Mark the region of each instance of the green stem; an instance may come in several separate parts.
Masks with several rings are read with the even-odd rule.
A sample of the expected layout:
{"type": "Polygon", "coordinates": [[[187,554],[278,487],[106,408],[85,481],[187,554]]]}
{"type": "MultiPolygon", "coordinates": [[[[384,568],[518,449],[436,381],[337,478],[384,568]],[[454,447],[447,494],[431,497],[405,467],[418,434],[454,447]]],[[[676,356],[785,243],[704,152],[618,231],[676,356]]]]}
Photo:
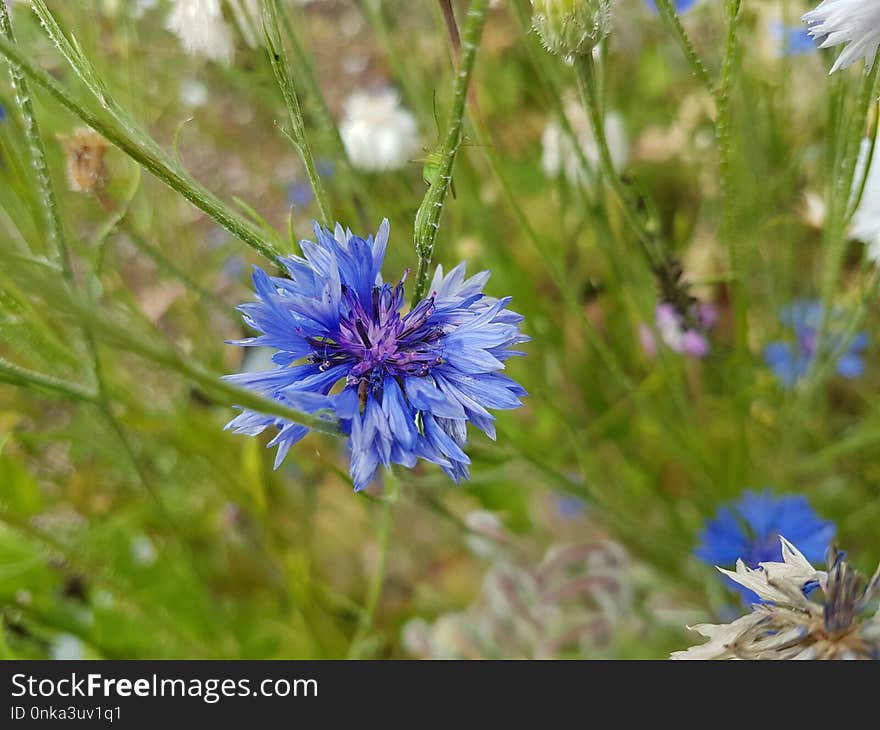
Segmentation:
{"type": "MultiPolygon", "coordinates": [[[[29,87],[21,66],[11,61],[10,66],[10,74],[16,102],[20,109],[31,165],[35,174],[45,229],[51,246],[58,257],[66,279],[73,280],[72,264],[68,247],[59,219],[57,201],[51,183],[45,150],[36,119],[29,87]]],[[[4,41],[17,48],[15,37],[8,10],[5,3],[0,3],[0,31],[4,41]]]]}
{"type": "Polygon", "coordinates": [[[744,353],[748,345],[748,325],[746,299],[744,289],[741,257],[734,234],[735,214],[733,203],[734,197],[733,190],[734,184],[731,165],[732,147],[730,126],[731,122],[730,98],[737,45],[737,33],[740,5],[740,0],[730,0],[728,7],[729,15],[727,36],[717,97],[716,138],[718,149],[721,187],[722,209],[719,239],[723,247],[727,249],[730,263],[732,296],[735,321],[735,343],[738,350],[744,353]]]}
{"type": "Polygon", "coordinates": [[[710,93],[714,93],[713,83],[704,65],[683,26],[679,16],[671,0],[656,0],[656,6],[659,14],[669,27],[676,39],[686,59],[697,77],[710,93]]]}
{"type": "Polygon", "coordinates": [[[342,163],[344,174],[340,176],[351,196],[362,226],[367,227],[370,223],[364,212],[364,202],[369,197],[364,189],[360,176],[354,168],[341,137],[338,126],[322,91],[309,57],[304,51],[287,13],[281,13],[280,19],[287,43],[293,55],[294,67],[300,71],[298,78],[304,90],[306,101],[311,100],[314,105],[314,111],[319,126],[328,132],[338,160],[342,163]]]}
{"type": "Polygon", "coordinates": [[[95,403],[99,402],[97,394],[75,383],[24,368],[8,361],[0,356],[0,381],[21,387],[29,387],[41,391],[46,391],[68,397],[74,400],[95,403]]]}
{"type": "Polygon", "coordinates": [[[310,144],[307,137],[300,103],[294,85],[286,48],[282,40],[279,25],[279,13],[278,0],[263,0],[262,15],[267,50],[276,81],[282,93],[288,113],[292,133],[290,137],[303,162],[319,208],[324,225],[332,226],[333,220],[322,181],[316,170],[310,144]]]}
{"type": "Polygon", "coordinates": [[[414,240],[418,261],[413,298],[414,305],[424,298],[427,289],[429,272],[442,209],[451,184],[454,161],[462,139],[463,122],[470,81],[486,17],[488,0],[473,0],[469,8],[462,36],[462,52],[454,85],[452,111],[443,146],[437,172],[416,214],[415,221],[414,240]]]}
{"type": "Polygon", "coordinates": [[[656,270],[662,263],[662,259],[649,243],[653,239],[641,222],[638,213],[633,210],[629,194],[615,168],[608,144],[602,112],[602,102],[598,87],[595,63],[591,53],[585,53],[577,56],[574,60],[574,66],[583,105],[588,116],[599,153],[600,166],[604,176],[614,192],[627,223],[636,237],[640,249],[651,269],[656,270]]]}
{"type": "Polygon", "coordinates": [[[837,338],[829,332],[833,318],[835,290],[843,267],[848,239],[847,228],[850,216],[855,210],[851,203],[853,199],[853,180],[866,118],[874,101],[878,71],[876,63],[871,71],[862,80],[854,111],[845,104],[846,94],[841,94],[841,113],[836,115],[838,123],[835,130],[834,150],[831,165],[833,172],[830,183],[826,188],[828,213],[824,233],[824,253],[822,265],[823,276],[821,293],[822,315],[817,346],[817,356],[813,359],[808,377],[809,381],[817,380],[818,372],[834,365],[839,357],[834,351],[837,338]]]}

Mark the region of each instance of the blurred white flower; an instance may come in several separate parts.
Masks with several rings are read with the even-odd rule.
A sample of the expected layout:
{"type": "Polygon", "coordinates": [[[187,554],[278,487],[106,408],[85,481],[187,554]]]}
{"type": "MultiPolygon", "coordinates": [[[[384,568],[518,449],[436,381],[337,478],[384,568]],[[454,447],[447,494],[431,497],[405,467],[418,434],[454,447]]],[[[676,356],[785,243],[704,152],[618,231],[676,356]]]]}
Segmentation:
{"type": "Polygon", "coordinates": [[[499,518],[495,513],[485,510],[474,510],[465,515],[464,521],[468,528],[473,531],[465,538],[467,546],[473,554],[485,559],[490,559],[503,552],[509,545],[510,539],[499,518]]]}
{"type": "Polygon", "coordinates": [[[831,72],[848,67],[862,58],[869,69],[874,62],[880,42],[880,3],[875,0],[824,0],[815,9],[805,14],[802,19],[808,26],[808,32],[817,42],[820,48],[828,48],[842,44],[848,44],[843,50],[832,67],[831,72]]]}
{"type": "Polygon", "coordinates": [[[234,53],[233,37],[231,27],[224,21],[220,0],[173,0],[173,8],[166,22],[167,29],[176,35],[187,52],[194,55],[202,55],[219,63],[230,64],[234,53]]]}
{"type": "Polygon", "coordinates": [[[65,633],[61,633],[56,636],[51,643],[49,649],[49,655],[52,660],[80,660],[84,658],[85,647],[84,643],[77,637],[71,634],[65,633]]]}
{"type": "Polygon", "coordinates": [[[132,538],[130,543],[130,547],[132,559],[135,564],[145,566],[154,565],[158,557],[157,551],[155,546],[151,539],[145,535],[139,535],[132,538]]]}
{"type": "Polygon", "coordinates": [[[158,5],[158,0],[135,0],[135,5],[132,14],[135,19],[139,19],[145,15],[149,11],[154,9],[158,5]]]}
{"type": "Polygon", "coordinates": [[[374,172],[399,169],[412,159],[419,149],[419,139],[416,119],[410,111],[401,106],[397,93],[390,88],[377,91],[356,91],[345,101],[343,118],[340,127],[340,134],[347,153],[353,165],[362,170],[374,172]]]}
{"type": "MultiPolygon", "coordinates": [[[[542,168],[548,177],[555,178],[563,174],[572,185],[584,185],[589,183],[589,172],[584,170],[571,138],[556,120],[552,120],[547,123],[542,136],[542,168]]],[[[581,105],[572,99],[567,99],[565,103],[565,114],[587,161],[593,169],[599,168],[599,151],[588,118],[581,105]]],[[[628,160],[629,148],[624,123],[620,115],[611,110],[605,116],[605,132],[613,164],[619,170],[628,160]]]]}
{"type": "Polygon", "coordinates": [[[207,87],[202,83],[195,79],[186,79],[181,81],[179,93],[181,102],[185,106],[192,108],[197,108],[206,104],[209,97],[209,93],[207,87]]]}
{"type": "Polygon", "coordinates": [[[843,554],[830,549],[828,558],[829,572],[817,571],[793,545],[781,537],[783,562],[763,562],[754,570],[739,560],[735,571],[719,570],[741,585],[755,592],[763,602],[753,605],[753,612],[726,624],[702,624],[692,628],[710,641],[670,655],[672,659],[702,660],[713,659],[880,659],[880,614],[865,616],[866,610],[880,594],[880,568],[868,582],[843,560],[843,554]],[[812,599],[812,595],[821,590],[823,602],[812,599]]]}
{"type": "Polygon", "coordinates": [[[880,153],[880,149],[874,151],[874,156],[871,155],[871,140],[867,138],[862,141],[854,176],[854,194],[858,194],[858,187],[864,178],[865,182],[861,199],[851,221],[850,236],[865,243],[868,247],[867,256],[872,261],[880,264],[880,167],[877,163],[877,157],[880,153]]]}

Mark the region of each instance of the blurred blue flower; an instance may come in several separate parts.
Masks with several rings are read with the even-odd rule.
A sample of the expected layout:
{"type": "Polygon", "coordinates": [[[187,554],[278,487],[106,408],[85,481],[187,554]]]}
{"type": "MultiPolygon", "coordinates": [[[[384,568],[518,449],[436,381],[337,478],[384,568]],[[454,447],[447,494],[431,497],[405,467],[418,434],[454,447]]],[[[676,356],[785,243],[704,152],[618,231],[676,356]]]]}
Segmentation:
{"type": "Polygon", "coordinates": [[[234,255],[225,262],[222,269],[223,275],[230,280],[235,280],[239,278],[244,271],[245,267],[245,260],[243,256],[239,255],[234,255]]]}
{"type": "MultiPolygon", "coordinates": [[[[719,508],[715,518],[707,521],[699,536],[701,543],[695,552],[697,557],[709,564],[732,569],[739,558],[752,569],[762,562],[782,562],[780,535],[796,545],[810,562],[821,562],[835,533],[835,524],[818,518],[804,496],[789,496],[775,497],[768,488],[762,493],[746,490],[739,501],[719,508]]],[[[759,602],[757,595],[728,579],[729,584],[741,591],[745,603],[759,602]]]]}
{"type": "Polygon", "coordinates": [[[774,22],[771,26],[771,33],[779,44],[778,55],[783,56],[801,55],[816,52],[815,42],[805,27],[799,25],[795,26],[786,25],[780,22],[774,22]]]}
{"type": "MultiPolygon", "coordinates": [[[[506,308],[511,298],[493,299],[481,293],[490,273],[486,271],[466,279],[463,262],[445,275],[438,265],[428,296],[403,315],[405,275],[396,286],[384,282],[380,273],[389,236],[388,220],[382,222],[376,237],[361,238],[337,225],[334,232],[315,223],[316,242],[301,241],[304,258],[292,256],[281,260],[290,278],[273,277],[256,267],[253,278],[257,301],[240,306],[245,322],[261,334],[230,344],[273,347],[274,370],[225,376],[232,382],[309,413],[327,409],[339,419],[351,452],[350,474],[357,491],[367,486],[380,464],[413,467],[419,458],[438,464],[456,482],[468,477],[469,458],[464,451],[469,421],[494,439],[494,418],[487,410],[518,408],[525,389],[501,372],[508,356],[523,354],[510,348],[529,339],[518,330],[522,316],[506,308]]],[[[269,445],[278,447],[275,468],[282,463],[290,447],[309,431],[305,426],[245,409],[225,427],[252,436],[272,426],[279,430],[269,445]]]]}
{"type": "Polygon", "coordinates": [[[7,115],[5,107],[1,104],[0,105],[0,123],[5,122],[7,115]]]}
{"type": "Polygon", "coordinates": [[[555,497],[556,507],[559,516],[565,519],[575,519],[581,516],[585,511],[587,507],[586,501],[580,497],[564,493],[556,493],[555,497]]]}
{"type": "MultiPolygon", "coordinates": [[[[819,329],[822,323],[822,305],[816,300],[797,300],[780,312],[780,322],[794,331],[795,342],[781,341],[771,342],[764,349],[764,360],[784,386],[792,387],[807,373],[817,350],[819,329]]],[[[846,350],[836,361],[836,372],[844,377],[852,379],[862,376],[865,367],[863,353],[868,343],[867,332],[858,332],[846,346],[846,350]]],[[[842,310],[834,309],[831,314],[830,320],[829,347],[835,351],[840,350],[844,344],[842,335],[834,331],[836,322],[843,314],[842,310]]]]}
{"type": "Polygon", "coordinates": [[[327,179],[331,179],[333,177],[335,170],[332,160],[321,157],[316,161],[316,169],[320,177],[327,179]]]}
{"type": "MultiPolygon", "coordinates": [[[[695,5],[700,0],[673,0],[673,4],[677,13],[682,13],[687,11],[695,5]]],[[[657,9],[655,0],[645,0],[646,4],[657,13],[657,9]]]]}
{"type": "Polygon", "coordinates": [[[307,183],[299,182],[295,182],[288,185],[286,191],[288,204],[300,207],[308,205],[313,199],[313,192],[311,186],[307,183]]]}

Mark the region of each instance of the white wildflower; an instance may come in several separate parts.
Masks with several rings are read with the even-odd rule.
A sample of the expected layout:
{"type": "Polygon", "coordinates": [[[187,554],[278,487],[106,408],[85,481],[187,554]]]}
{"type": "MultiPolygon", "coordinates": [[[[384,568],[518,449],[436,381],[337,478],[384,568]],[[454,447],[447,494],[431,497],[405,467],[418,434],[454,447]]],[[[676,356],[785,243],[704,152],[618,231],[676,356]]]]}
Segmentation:
{"type": "Polygon", "coordinates": [[[354,92],[345,102],[343,119],[340,125],[340,134],[347,153],[353,165],[365,171],[376,172],[399,169],[414,157],[419,148],[419,139],[416,119],[410,111],[401,106],[397,93],[390,88],[374,92],[362,91],[354,92]]]}
{"type": "Polygon", "coordinates": [[[831,72],[848,67],[862,58],[869,69],[875,60],[880,42],[880,3],[875,0],[824,0],[815,9],[805,14],[802,19],[808,26],[809,33],[817,42],[820,48],[828,48],[843,44],[847,44],[832,67],[831,72]]]}
{"type": "MultiPolygon", "coordinates": [[[[572,185],[584,185],[589,183],[589,172],[583,168],[572,139],[555,119],[547,123],[542,136],[542,168],[548,177],[555,178],[563,174],[572,185]]],[[[586,114],[581,105],[572,99],[566,99],[564,112],[586,160],[592,169],[598,169],[600,164],[598,147],[586,114]]],[[[612,161],[616,169],[623,167],[628,159],[629,152],[628,141],[623,120],[617,112],[611,111],[605,115],[605,133],[612,161]]]]}
{"type": "Polygon", "coordinates": [[[781,537],[783,562],[764,562],[753,570],[738,560],[736,571],[720,570],[736,582],[753,591],[766,603],[755,604],[751,613],[741,617],[728,624],[702,624],[691,628],[708,638],[708,642],[671,655],[671,659],[880,659],[880,614],[867,615],[868,606],[880,595],[880,568],[868,582],[843,560],[843,555],[833,549],[828,552],[828,572],[816,570],[796,548],[781,537]],[[816,593],[824,598],[821,602],[815,598],[816,593]]]}
{"type": "Polygon", "coordinates": [[[179,94],[181,103],[185,106],[191,108],[196,108],[204,106],[207,102],[209,98],[209,92],[207,87],[202,83],[196,79],[186,79],[181,81],[179,94]]]}
{"type": "Polygon", "coordinates": [[[220,0],[174,0],[173,7],[166,24],[167,29],[176,35],[187,52],[194,55],[202,55],[219,63],[227,64],[231,63],[234,52],[233,36],[231,28],[224,19],[220,0]]]}

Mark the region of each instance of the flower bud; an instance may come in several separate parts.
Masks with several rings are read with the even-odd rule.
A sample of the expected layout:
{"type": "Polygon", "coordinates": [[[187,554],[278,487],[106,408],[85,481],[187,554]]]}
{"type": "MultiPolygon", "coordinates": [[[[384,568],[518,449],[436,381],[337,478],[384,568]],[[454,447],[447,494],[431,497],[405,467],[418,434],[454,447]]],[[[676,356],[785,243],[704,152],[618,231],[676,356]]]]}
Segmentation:
{"type": "Polygon", "coordinates": [[[611,31],[611,0],[532,0],[533,12],[533,27],[540,37],[545,48],[552,53],[564,56],[586,55],[611,31]]]}

